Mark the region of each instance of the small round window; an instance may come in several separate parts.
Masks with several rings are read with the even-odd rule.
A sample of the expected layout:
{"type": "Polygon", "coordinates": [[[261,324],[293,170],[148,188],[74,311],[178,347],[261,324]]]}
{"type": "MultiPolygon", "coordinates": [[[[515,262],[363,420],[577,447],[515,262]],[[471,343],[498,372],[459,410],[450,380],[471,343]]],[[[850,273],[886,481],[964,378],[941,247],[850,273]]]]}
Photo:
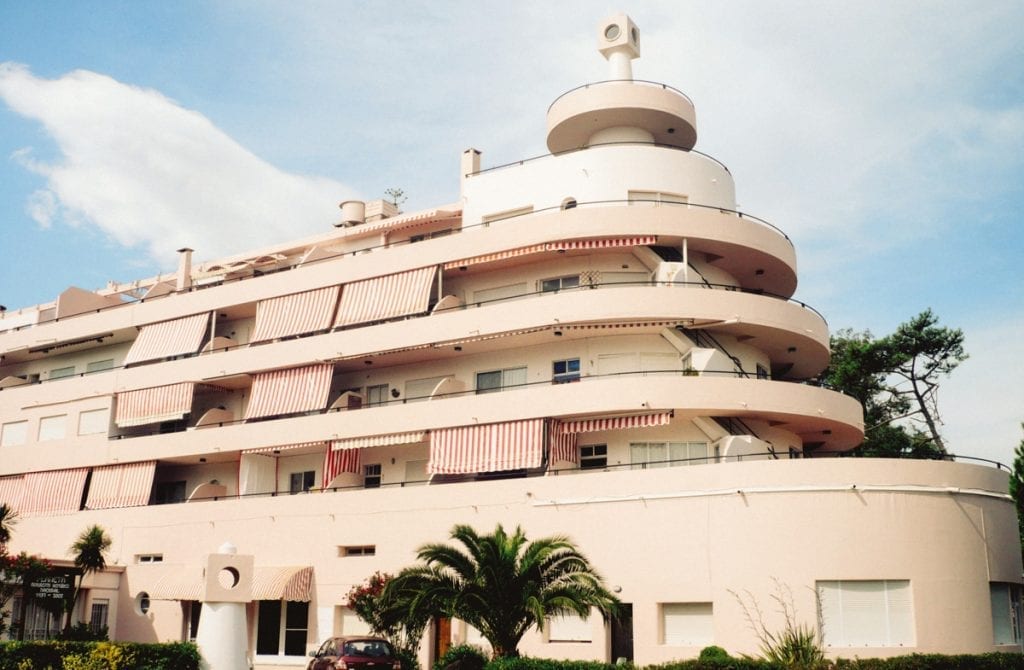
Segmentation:
{"type": "Polygon", "coordinates": [[[620,28],[617,24],[612,24],[607,26],[604,32],[605,38],[610,41],[617,39],[621,33],[620,28]]]}
{"type": "Polygon", "coordinates": [[[148,593],[143,591],[136,596],[134,604],[134,608],[137,615],[146,615],[150,609],[150,597],[148,593]]]}

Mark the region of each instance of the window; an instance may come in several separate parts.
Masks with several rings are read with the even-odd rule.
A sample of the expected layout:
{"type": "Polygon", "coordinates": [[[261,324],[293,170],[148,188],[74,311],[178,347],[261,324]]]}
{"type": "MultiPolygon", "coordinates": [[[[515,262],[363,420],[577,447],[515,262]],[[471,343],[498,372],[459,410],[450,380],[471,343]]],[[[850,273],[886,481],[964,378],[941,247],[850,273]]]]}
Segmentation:
{"type": "Polygon", "coordinates": [[[699,464],[708,462],[708,444],[704,442],[639,442],[630,444],[631,463],[634,469],[653,468],[699,464]]]}
{"type": "Polygon", "coordinates": [[[528,214],[533,212],[534,207],[531,205],[521,207],[488,214],[481,217],[481,222],[486,223],[528,214]]]}
{"type": "Polygon", "coordinates": [[[105,631],[108,625],[109,607],[109,600],[105,599],[96,599],[92,601],[90,614],[89,629],[95,634],[99,634],[105,631]]]}
{"type": "Polygon", "coordinates": [[[341,557],[368,556],[374,556],[376,552],[375,549],[375,545],[357,545],[353,546],[338,546],[338,555],[341,557]]]}
{"type": "Polygon", "coordinates": [[[675,204],[684,204],[688,203],[688,196],[681,194],[656,191],[629,191],[628,198],[630,205],[653,206],[657,206],[664,203],[675,204]]]}
{"type": "Polygon", "coordinates": [[[1021,645],[1022,640],[1021,629],[1021,587],[1015,584],[997,583],[990,583],[991,610],[993,627],[993,644],[998,645],[1021,645]]]}
{"type": "Polygon", "coordinates": [[[340,607],[340,630],[340,634],[346,636],[365,636],[372,635],[369,625],[359,618],[355,611],[347,607],[340,607]]]}
{"type": "Polygon", "coordinates": [[[414,460],[406,461],[405,466],[405,473],[403,486],[417,485],[426,484],[429,477],[427,474],[428,459],[422,459],[420,460],[414,460]]]}
{"type": "Polygon", "coordinates": [[[420,242],[425,240],[447,236],[452,234],[452,229],[443,229],[436,231],[410,236],[409,241],[412,243],[420,242]]]}
{"type": "Polygon", "coordinates": [[[553,362],[553,382],[557,384],[560,383],[574,382],[580,379],[580,358],[573,358],[571,359],[561,360],[553,362]]]}
{"type": "Polygon", "coordinates": [[[17,446],[27,443],[28,427],[28,421],[18,421],[16,422],[4,423],[0,428],[0,446],[17,446]]]}
{"type": "Polygon", "coordinates": [[[527,367],[514,368],[477,373],[476,378],[476,393],[479,394],[498,391],[507,388],[526,384],[527,378],[527,367]]]}
{"type": "Polygon", "coordinates": [[[109,426],[109,409],[103,409],[84,411],[79,413],[78,435],[106,434],[109,426]]]}
{"type": "Polygon", "coordinates": [[[156,563],[163,562],[163,558],[162,554],[139,554],[141,555],[136,555],[135,559],[136,563],[144,564],[145,563],[156,563]]]}
{"type": "Polygon", "coordinates": [[[306,492],[313,488],[315,484],[315,471],[305,471],[301,472],[294,472],[290,474],[290,479],[289,490],[291,494],[306,492]]]}
{"type": "Polygon", "coordinates": [[[269,600],[258,601],[256,653],[260,655],[279,655],[304,657],[306,653],[306,642],[308,626],[309,602],[301,602],[269,600]]]}
{"type": "Polygon", "coordinates": [[[66,415],[55,415],[57,416],[43,417],[40,421],[39,426],[38,441],[42,442],[45,441],[63,439],[66,433],[66,415]]]}
{"type": "Polygon", "coordinates": [[[540,290],[544,292],[554,292],[565,289],[576,288],[580,287],[580,274],[540,280],[539,284],[540,290]]]}
{"type": "Polygon", "coordinates": [[[526,295],[529,291],[526,283],[518,283],[473,291],[473,302],[478,303],[482,303],[526,295]]]}
{"type": "Polygon", "coordinates": [[[871,647],[914,646],[915,641],[910,582],[906,580],[864,580],[860,581],[817,581],[819,611],[824,642],[827,647],[871,647]]]}
{"type": "Polygon", "coordinates": [[[548,642],[592,642],[592,634],[590,621],[574,614],[556,616],[548,620],[548,642]]]}
{"type": "Polygon", "coordinates": [[[770,379],[770,374],[769,369],[759,363],[756,363],[756,379],[770,379]]]}
{"type": "Polygon", "coordinates": [[[713,629],[713,610],[712,603],[663,603],[661,607],[662,638],[661,643],[668,646],[701,647],[712,644],[714,640],[713,629]]]}
{"type": "Polygon", "coordinates": [[[186,497],[186,480],[158,482],[154,485],[153,499],[152,504],[167,504],[184,502],[186,497]]]}
{"type": "Polygon", "coordinates": [[[580,446],[580,469],[597,469],[607,467],[607,445],[601,445],[592,445],[580,446]]]}
{"type": "Polygon", "coordinates": [[[388,384],[371,385],[367,387],[367,404],[369,407],[385,405],[388,401],[389,388],[388,384]]]}
{"type": "Polygon", "coordinates": [[[103,360],[88,362],[86,369],[86,374],[112,369],[114,361],[112,358],[103,360]]]}
{"type": "Polygon", "coordinates": [[[48,375],[48,379],[52,380],[61,378],[72,377],[75,373],[75,366],[69,366],[65,367],[51,369],[48,375]]]}
{"type": "Polygon", "coordinates": [[[434,390],[439,384],[451,375],[441,376],[407,381],[405,385],[405,396],[406,402],[422,401],[429,399],[434,390]]]}
{"type": "Polygon", "coordinates": [[[364,474],[364,488],[379,488],[381,485],[381,464],[371,464],[363,466],[364,474]]]}

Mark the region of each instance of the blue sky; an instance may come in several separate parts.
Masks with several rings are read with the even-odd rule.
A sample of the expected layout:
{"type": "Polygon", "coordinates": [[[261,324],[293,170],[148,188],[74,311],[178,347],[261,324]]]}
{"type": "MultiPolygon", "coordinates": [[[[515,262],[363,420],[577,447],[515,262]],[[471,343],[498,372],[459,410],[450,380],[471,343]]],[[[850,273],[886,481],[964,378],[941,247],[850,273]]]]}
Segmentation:
{"type": "Polygon", "coordinates": [[[383,2],[307,1],[117,2],[0,0],[0,245],[6,253],[0,272],[0,302],[11,310],[51,300],[69,284],[90,288],[154,275],[174,267],[174,249],[188,244],[201,260],[328,229],[343,198],[378,198],[394,186],[408,193],[407,212],[457,201],[459,153],[470,146],[483,150],[484,167],[544,153],[545,109],[564,90],[606,76],[605,62],[594,52],[595,26],[606,14],[625,10],[643,31],[643,56],[633,65],[636,77],[669,83],[689,94],[698,109],[698,148],[723,161],[735,176],[741,209],[775,223],[795,240],[802,276],[797,297],[823,312],[833,329],[848,327],[883,334],[929,306],[945,324],[965,329],[970,357],[939,391],[945,434],[953,452],[1010,462],[1024,419],[1024,290],[1022,218],[1024,191],[1024,3],[989,0],[827,3],[815,1],[733,2],[679,0],[627,2],[383,2]]]}

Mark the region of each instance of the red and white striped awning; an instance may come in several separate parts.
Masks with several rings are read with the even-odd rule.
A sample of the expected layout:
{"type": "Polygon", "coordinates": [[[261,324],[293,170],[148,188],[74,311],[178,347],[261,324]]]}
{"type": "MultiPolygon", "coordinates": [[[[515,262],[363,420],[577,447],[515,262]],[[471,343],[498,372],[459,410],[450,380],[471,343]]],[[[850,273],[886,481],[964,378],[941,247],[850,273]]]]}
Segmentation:
{"type": "Polygon", "coordinates": [[[25,484],[22,476],[10,476],[0,478],[0,503],[5,504],[16,511],[20,511],[25,491],[25,484]]]}
{"type": "Polygon", "coordinates": [[[361,466],[361,449],[328,449],[325,454],[323,469],[322,488],[326,489],[337,476],[343,473],[359,474],[361,466]]]}
{"type": "Polygon", "coordinates": [[[461,210],[434,209],[402,216],[392,217],[369,223],[356,225],[344,230],[344,237],[355,237],[374,232],[391,232],[408,227],[419,226],[450,220],[461,220],[461,210]]]}
{"type": "Polygon", "coordinates": [[[481,472],[491,472],[538,467],[543,463],[544,419],[529,419],[509,422],[440,429],[431,431],[430,458],[428,465],[428,474],[465,474],[481,472]]]}
{"type": "Polygon", "coordinates": [[[252,595],[252,600],[279,600],[305,602],[310,601],[313,573],[313,566],[267,567],[259,566],[254,568],[252,595]]]}
{"type": "Polygon", "coordinates": [[[324,409],[327,403],[333,369],[332,364],[318,364],[309,366],[254,374],[250,398],[244,418],[246,420],[263,417],[324,409]]]}
{"type": "Polygon", "coordinates": [[[319,447],[326,448],[328,442],[324,441],[313,441],[311,442],[297,443],[293,444],[265,447],[242,450],[241,454],[270,454],[274,455],[278,452],[289,451],[304,448],[319,447]]]}
{"type": "Polygon", "coordinates": [[[576,250],[590,250],[616,248],[653,245],[657,244],[657,236],[636,236],[632,237],[567,240],[545,244],[547,250],[561,251],[576,250]]]}
{"type": "Polygon", "coordinates": [[[344,285],[334,327],[338,327],[399,317],[424,312],[428,309],[430,296],[437,268],[432,266],[405,272],[359,281],[344,285]]]}
{"type": "Polygon", "coordinates": [[[257,342],[310,333],[330,328],[339,296],[340,286],[331,286],[299,293],[262,300],[257,303],[256,322],[250,342],[257,342]]]}
{"type": "Polygon", "coordinates": [[[552,420],[551,424],[550,439],[549,462],[552,464],[559,461],[579,464],[578,433],[572,432],[565,432],[562,427],[562,423],[557,420],[552,420]]]}
{"type": "Polygon", "coordinates": [[[116,402],[115,423],[120,427],[136,426],[181,419],[191,411],[195,384],[191,382],[183,382],[177,384],[116,393],[116,402]]]}
{"type": "Polygon", "coordinates": [[[21,507],[18,511],[21,516],[43,516],[77,512],[80,508],[84,486],[88,472],[88,468],[78,468],[65,470],[29,473],[24,476],[24,493],[21,507]]]}
{"type": "Polygon", "coordinates": [[[197,352],[207,331],[209,313],[201,313],[173,320],[142,326],[125,359],[125,365],[197,352]]]}
{"type": "Polygon", "coordinates": [[[580,433],[660,426],[669,424],[673,415],[672,411],[638,415],[595,418],[564,421],[559,422],[561,433],[580,433]]]}
{"type": "Polygon", "coordinates": [[[426,436],[426,431],[413,431],[409,432],[375,435],[335,440],[331,442],[331,448],[335,450],[346,449],[359,449],[363,448],[417,443],[422,441],[426,436]]]}
{"type": "Polygon", "coordinates": [[[473,257],[445,263],[443,267],[447,270],[478,264],[491,262],[540,253],[549,251],[594,250],[652,245],[657,243],[657,236],[632,236],[634,237],[569,240],[532,245],[473,257]]]}
{"type": "Polygon", "coordinates": [[[93,469],[92,477],[90,481],[86,504],[86,509],[101,509],[147,505],[149,501],[156,467],[155,460],[135,463],[98,467],[93,469]]]}

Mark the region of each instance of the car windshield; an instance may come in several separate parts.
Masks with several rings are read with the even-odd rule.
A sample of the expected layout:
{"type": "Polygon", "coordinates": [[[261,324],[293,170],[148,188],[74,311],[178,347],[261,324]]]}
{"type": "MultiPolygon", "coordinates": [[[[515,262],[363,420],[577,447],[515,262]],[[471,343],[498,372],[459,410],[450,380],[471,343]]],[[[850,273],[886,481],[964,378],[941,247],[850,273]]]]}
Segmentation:
{"type": "Polygon", "coordinates": [[[392,650],[388,642],[381,640],[352,640],[345,643],[343,652],[343,656],[389,657],[393,655],[392,650]]]}

